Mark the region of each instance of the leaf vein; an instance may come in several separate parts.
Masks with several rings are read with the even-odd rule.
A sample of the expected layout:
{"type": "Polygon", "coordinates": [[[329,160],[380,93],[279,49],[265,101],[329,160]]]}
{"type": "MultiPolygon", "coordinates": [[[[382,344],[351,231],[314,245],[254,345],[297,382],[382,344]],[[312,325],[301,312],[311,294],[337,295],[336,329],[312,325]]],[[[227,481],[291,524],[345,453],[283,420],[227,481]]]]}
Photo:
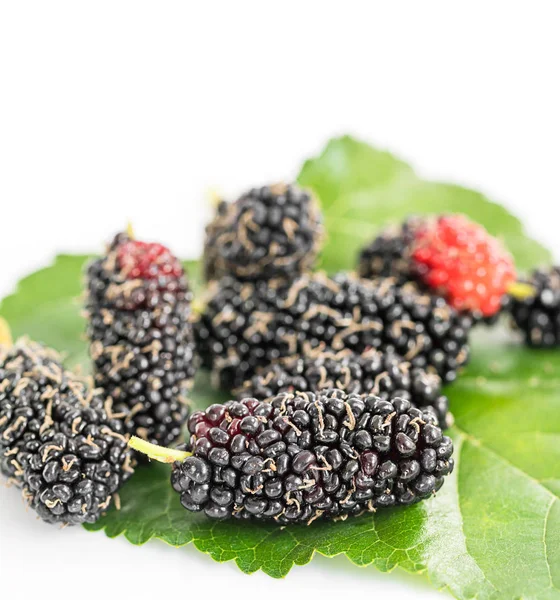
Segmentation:
{"type": "Polygon", "coordinates": [[[555,499],[560,499],[560,496],[559,496],[544,486],[541,481],[537,479],[513,463],[497,451],[486,444],[480,439],[461,428],[455,424],[454,427],[457,431],[464,435],[472,444],[497,457],[517,472],[534,483],[540,488],[555,499]]]}
{"type": "Polygon", "coordinates": [[[545,516],[543,532],[543,542],[545,558],[550,580],[550,585],[551,589],[556,589],[560,590],[554,583],[548,550],[546,538],[548,525],[551,512],[553,506],[558,499],[553,497],[548,507],[547,512],[545,516]]]}

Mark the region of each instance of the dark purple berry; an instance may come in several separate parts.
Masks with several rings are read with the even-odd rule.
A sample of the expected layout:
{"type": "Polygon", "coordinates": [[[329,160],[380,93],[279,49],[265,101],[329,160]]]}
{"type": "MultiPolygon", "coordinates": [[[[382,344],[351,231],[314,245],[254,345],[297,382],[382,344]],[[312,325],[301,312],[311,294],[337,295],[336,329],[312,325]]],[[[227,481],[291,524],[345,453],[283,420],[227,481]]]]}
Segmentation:
{"type": "Polygon", "coordinates": [[[280,523],[304,522],[309,523],[318,518],[341,518],[400,504],[411,504],[429,496],[441,487],[443,478],[453,470],[451,439],[442,435],[433,412],[420,410],[404,399],[386,400],[372,396],[359,396],[332,389],[319,392],[282,393],[266,401],[247,399],[226,402],[217,421],[215,408],[193,413],[188,427],[202,429],[211,449],[198,450],[201,438],[191,440],[190,447],[193,455],[173,465],[172,486],[181,496],[181,502],[188,510],[201,511],[213,518],[242,518],[273,519],[280,523]],[[247,431],[229,438],[224,446],[215,434],[216,429],[224,433],[235,428],[233,416],[246,413],[238,427],[247,431]],[[324,442],[327,425],[336,437],[331,445],[324,442]],[[255,418],[265,405],[267,417],[255,418]],[[281,445],[277,453],[270,455],[268,450],[281,445]],[[200,428],[211,421],[213,427],[200,428]]]}

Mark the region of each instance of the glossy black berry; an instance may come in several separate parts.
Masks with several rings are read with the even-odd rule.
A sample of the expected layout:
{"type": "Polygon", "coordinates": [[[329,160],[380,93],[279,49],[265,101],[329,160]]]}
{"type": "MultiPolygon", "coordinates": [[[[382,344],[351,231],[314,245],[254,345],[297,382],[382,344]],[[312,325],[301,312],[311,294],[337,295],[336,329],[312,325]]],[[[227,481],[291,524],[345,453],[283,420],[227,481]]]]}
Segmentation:
{"type": "Polygon", "coordinates": [[[534,289],[534,293],[524,299],[518,299],[511,295],[509,308],[515,327],[522,333],[527,344],[533,347],[558,347],[560,343],[560,266],[556,266],[547,270],[541,269],[535,271],[522,283],[527,283],[534,289]]]}
{"type": "Polygon", "coordinates": [[[225,388],[236,388],[255,375],[258,369],[282,359],[323,349],[338,352],[345,349],[359,354],[371,348],[398,354],[415,367],[437,373],[444,382],[454,381],[459,368],[466,364],[469,358],[468,335],[472,322],[469,317],[460,315],[441,298],[422,293],[414,283],[398,284],[392,279],[361,280],[342,274],[330,279],[321,274],[303,275],[289,284],[278,280],[243,282],[225,276],[212,289],[206,307],[195,326],[198,349],[205,364],[213,370],[215,381],[225,388]]]}
{"type": "Polygon", "coordinates": [[[360,396],[337,391],[283,393],[265,402],[247,398],[240,401],[230,401],[193,414],[189,420],[191,438],[188,449],[193,455],[174,463],[171,481],[186,510],[202,511],[211,518],[231,518],[272,519],[280,523],[309,523],[319,518],[340,519],[390,506],[415,503],[435,493],[453,468],[451,439],[442,434],[432,413],[415,409],[407,399],[384,400],[374,396],[360,396]],[[258,426],[249,433],[239,433],[244,422],[263,411],[264,406],[267,417],[257,418],[258,426]],[[217,427],[229,436],[230,442],[224,446],[216,446],[210,434],[217,427]],[[265,451],[278,442],[284,445],[278,456],[270,457],[265,451]],[[218,462],[211,457],[216,450],[224,458],[218,462]]]}
{"type": "Polygon", "coordinates": [[[157,244],[147,244],[129,239],[125,233],[115,238],[106,255],[92,262],[87,271],[87,297],[88,333],[96,387],[101,387],[111,399],[114,412],[122,415],[128,432],[160,445],[169,445],[179,437],[188,413],[187,395],[195,372],[194,340],[190,314],[191,295],[181,263],[164,247],[157,244]]]}
{"type": "Polygon", "coordinates": [[[0,470],[9,480],[22,489],[23,497],[45,522],[71,525],[95,522],[107,508],[122,484],[133,471],[122,421],[112,412],[110,404],[99,391],[89,389],[83,380],[64,369],[56,353],[36,343],[21,339],[13,348],[0,354],[0,470]]]}
{"type": "Polygon", "coordinates": [[[203,260],[205,277],[209,280],[217,279],[225,275],[232,275],[239,279],[249,280],[279,277],[293,279],[312,266],[320,249],[323,237],[322,218],[316,201],[310,193],[293,185],[278,184],[251,189],[233,203],[219,202],[213,221],[207,226],[203,260]]]}
{"type": "MultiPolygon", "coordinates": [[[[425,410],[432,410],[437,417],[440,426],[444,428],[451,426],[452,418],[448,409],[449,401],[441,391],[441,380],[439,376],[416,367],[394,355],[371,349],[358,356],[349,351],[331,352],[323,351],[284,359],[262,369],[235,391],[236,398],[256,398],[262,400],[275,396],[282,392],[305,391],[318,391],[335,388],[350,394],[373,395],[389,400],[404,399],[425,410]]],[[[309,418],[306,412],[294,414],[295,423],[307,424],[301,421],[309,418]]],[[[359,443],[366,444],[368,432],[360,432],[359,443]]]]}
{"type": "Polygon", "coordinates": [[[358,273],[362,278],[394,277],[404,282],[413,279],[410,258],[411,245],[414,240],[416,230],[422,222],[421,217],[410,217],[401,224],[385,229],[369,244],[361,250],[358,263],[358,273]]]}

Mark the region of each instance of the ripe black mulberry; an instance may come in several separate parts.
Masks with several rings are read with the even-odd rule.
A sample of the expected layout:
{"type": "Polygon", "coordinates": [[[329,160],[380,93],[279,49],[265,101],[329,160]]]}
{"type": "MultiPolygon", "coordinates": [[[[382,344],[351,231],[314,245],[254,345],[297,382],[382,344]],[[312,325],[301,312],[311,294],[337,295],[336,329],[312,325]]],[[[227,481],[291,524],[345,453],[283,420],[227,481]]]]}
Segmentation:
{"type": "Polygon", "coordinates": [[[400,225],[389,227],[381,232],[372,242],[361,250],[358,265],[358,273],[362,278],[396,277],[401,283],[415,278],[411,270],[411,246],[414,240],[416,231],[422,222],[421,217],[409,217],[400,225]]]}
{"type": "Polygon", "coordinates": [[[267,279],[278,277],[293,279],[313,265],[320,249],[323,238],[322,217],[316,200],[310,193],[293,185],[277,184],[252,189],[230,205],[222,202],[218,205],[216,216],[207,228],[207,235],[205,245],[204,268],[207,279],[217,279],[225,275],[232,275],[241,280],[267,279]]]}
{"type": "Polygon", "coordinates": [[[126,233],[115,237],[106,255],[96,260],[89,266],[87,274],[88,295],[87,299],[88,335],[96,385],[102,388],[112,399],[115,412],[122,415],[128,432],[157,444],[169,445],[177,439],[188,416],[187,392],[191,385],[196,366],[193,331],[190,320],[191,296],[182,264],[163,245],[134,241],[126,233]]]}
{"type": "Polygon", "coordinates": [[[227,402],[193,414],[188,422],[192,437],[188,448],[192,454],[174,463],[171,480],[173,487],[180,495],[183,506],[190,511],[203,512],[211,518],[272,519],[281,524],[310,523],[317,519],[341,519],[395,505],[410,505],[434,494],[444,484],[444,479],[453,469],[453,444],[449,437],[444,436],[431,413],[426,414],[405,399],[383,400],[374,396],[364,397],[330,389],[316,394],[310,392],[284,393],[264,402],[253,399],[227,402]]]}
{"type": "Polygon", "coordinates": [[[72,373],[65,371],[56,353],[36,343],[21,339],[13,348],[0,352],[0,469],[9,480],[22,489],[23,497],[45,522],[70,525],[95,522],[107,508],[123,483],[132,472],[132,464],[122,421],[113,414],[110,405],[101,394],[72,373]]]}
{"type": "Polygon", "coordinates": [[[308,353],[317,348],[339,351],[345,349],[359,354],[371,348],[395,353],[412,365],[438,374],[444,382],[454,381],[459,368],[466,364],[469,356],[468,335],[472,322],[468,316],[460,315],[441,298],[422,293],[413,282],[400,285],[391,278],[360,280],[344,274],[329,278],[322,274],[307,274],[290,283],[277,280],[249,282],[241,282],[229,276],[214,285],[204,310],[195,326],[198,350],[206,366],[213,368],[215,383],[227,389],[235,389],[255,375],[257,370],[282,358],[308,353]]]}
{"type": "Polygon", "coordinates": [[[301,392],[340,389],[348,394],[373,395],[385,400],[400,398],[405,399],[425,411],[433,411],[441,427],[446,428],[452,425],[452,416],[449,412],[449,403],[447,397],[441,393],[441,378],[434,373],[428,373],[393,355],[371,349],[358,356],[347,350],[338,352],[314,352],[304,356],[288,357],[260,370],[256,375],[244,383],[235,393],[237,399],[248,398],[256,398],[262,400],[273,397],[283,392],[293,392],[297,390],[301,392]]]}
{"type": "Polygon", "coordinates": [[[560,345],[560,266],[556,266],[547,270],[541,269],[534,271],[528,279],[523,282],[532,288],[532,292],[526,297],[519,299],[511,295],[509,308],[515,325],[524,335],[526,343],[533,347],[556,347],[560,345]]]}

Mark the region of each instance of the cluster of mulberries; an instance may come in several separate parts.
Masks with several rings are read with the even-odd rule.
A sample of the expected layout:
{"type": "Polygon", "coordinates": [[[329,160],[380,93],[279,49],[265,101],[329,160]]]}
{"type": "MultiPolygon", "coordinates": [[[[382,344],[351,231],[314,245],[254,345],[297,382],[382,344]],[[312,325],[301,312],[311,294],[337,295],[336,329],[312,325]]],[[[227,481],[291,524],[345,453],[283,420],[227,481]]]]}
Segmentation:
{"type": "Polygon", "coordinates": [[[441,378],[434,373],[429,373],[420,368],[414,368],[407,362],[393,355],[370,349],[360,355],[348,351],[332,352],[313,352],[303,356],[288,357],[260,370],[257,374],[243,384],[235,393],[238,399],[253,398],[264,400],[274,397],[283,392],[317,392],[330,389],[339,389],[348,394],[372,395],[384,400],[405,399],[425,411],[432,411],[442,429],[452,425],[452,416],[449,412],[448,398],[441,392],[441,378]]]}
{"type": "Polygon", "coordinates": [[[194,413],[189,420],[191,457],[173,463],[172,486],[180,494],[183,506],[191,511],[202,511],[211,518],[273,519],[282,524],[311,522],[317,519],[340,519],[390,506],[412,504],[435,493],[453,468],[451,439],[443,435],[432,415],[411,406],[410,401],[397,399],[389,401],[331,390],[318,393],[281,394],[266,402],[250,399],[211,406],[206,411],[194,413]]]}
{"type": "Polygon", "coordinates": [[[87,270],[87,297],[88,335],[96,385],[102,388],[112,400],[114,411],[122,416],[128,432],[157,444],[168,445],[178,438],[188,415],[187,393],[195,372],[194,340],[190,314],[191,296],[182,265],[164,246],[136,241],[121,233],[115,238],[106,255],[94,261],[87,270]]]}
{"type": "Polygon", "coordinates": [[[468,316],[460,315],[441,298],[422,293],[414,283],[399,284],[389,278],[365,281],[344,274],[329,278],[321,274],[308,274],[287,283],[276,280],[245,282],[229,277],[224,278],[215,286],[195,327],[198,349],[205,365],[212,368],[216,382],[228,389],[238,388],[258,370],[282,358],[306,353],[316,348],[338,351],[346,349],[359,354],[371,348],[396,353],[413,366],[436,372],[445,383],[454,380],[458,369],[467,363],[469,356],[467,340],[472,321],[468,316]]]}
{"type": "Polygon", "coordinates": [[[0,471],[23,490],[23,496],[44,521],[69,525],[95,522],[108,507],[120,487],[133,470],[122,422],[112,413],[111,407],[97,391],[88,387],[83,380],[64,370],[56,353],[38,344],[22,340],[9,350],[0,352],[0,471]]]}
{"type": "Polygon", "coordinates": [[[279,277],[292,278],[310,268],[316,259],[323,237],[322,219],[317,202],[311,194],[293,185],[276,184],[252,189],[231,204],[219,202],[215,218],[208,227],[205,245],[204,269],[207,279],[217,279],[228,274],[244,280],[265,279],[279,277]]]}
{"type": "Polygon", "coordinates": [[[552,347],[560,345],[560,265],[547,270],[542,269],[534,271],[528,279],[523,282],[533,288],[534,293],[521,299],[511,296],[509,309],[515,325],[524,335],[527,344],[534,347],[552,347]]]}

